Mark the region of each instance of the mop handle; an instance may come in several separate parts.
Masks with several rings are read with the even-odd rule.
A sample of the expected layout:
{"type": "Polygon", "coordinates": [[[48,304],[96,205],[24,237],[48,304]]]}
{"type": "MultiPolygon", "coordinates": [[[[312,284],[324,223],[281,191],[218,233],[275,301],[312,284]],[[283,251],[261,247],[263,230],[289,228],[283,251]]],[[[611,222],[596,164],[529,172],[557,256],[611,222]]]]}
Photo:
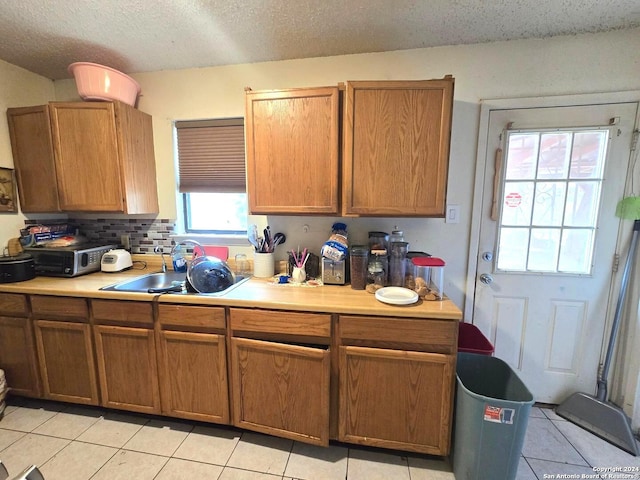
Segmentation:
{"type": "Polygon", "coordinates": [[[602,401],[606,401],[607,379],[619,327],[626,294],[628,280],[637,245],[638,232],[640,231],[640,220],[635,220],[634,225],[632,238],[623,273],[621,283],[621,287],[617,303],[609,341],[605,358],[598,382],[597,398],[602,401]]]}

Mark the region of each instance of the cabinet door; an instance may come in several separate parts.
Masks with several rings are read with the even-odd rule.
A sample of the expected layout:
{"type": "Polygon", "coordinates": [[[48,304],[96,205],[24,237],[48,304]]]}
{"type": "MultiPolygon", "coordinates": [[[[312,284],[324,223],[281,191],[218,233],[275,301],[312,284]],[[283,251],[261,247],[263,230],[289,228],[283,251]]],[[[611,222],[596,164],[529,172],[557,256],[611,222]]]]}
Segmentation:
{"type": "Polygon", "coordinates": [[[454,79],[446,76],[444,80],[369,82],[347,82],[344,121],[343,193],[343,215],[412,216],[444,217],[447,180],[454,79]]]}
{"type": "Polygon", "coordinates": [[[82,323],[35,320],[36,341],[45,397],[54,400],[95,405],[99,404],[98,391],[90,326],[82,323]]]}
{"type": "Polygon", "coordinates": [[[250,211],[254,214],[338,214],[339,104],[339,92],[337,87],[299,89],[263,92],[246,92],[245,130],[247,159],[247,185],[250,211]]]}
{"type": "Polygon", "coordinates": [[[99,376],[102,398],[102,406],[146,413],[160,413],[160,405],[155,344],[153,331],[148,329],[97,325],[94,328],[99,376]]]}
{"type": "Polygon", "coordinates": [[[229,423],[229,407],[225,339],[224,335],[165,331],[160,331],[160,349],[161,353],[160,374],[161,395],[164,414],[196,420],[220,423],[229,423]]]}
{"type": "Polygon", "coordinates": [[[75,102],[73,103],[51,103],[50,108],[54,151],[61,209],[65,211],[124,211],[124,196],[121,175],[114,109],[113,102],[75,102]]]}
{"type": "Polygon", "coordinates": [[[234,426],[317,445],[329,445],[329,350],[239,338],[232,338],[232,391],[234,426]]]}
{"type": "Polygon", "coordinates": [[[0,316],[0,367],[4,370],[7,383],[13,394],[34,397],[40,397],[41,391],[37,367],[37,360],[33,335],[33,331],[30,320],[26,318],[0,316]]]}
{"type": "Polygon", "coordinates": [[[159,213],[152,122],[151,116],[135,108],[120,102],[115,102],[116,127],[118,148],[125,201],[125,212],[130,214],[159,213]]]}
{"type": "Polygon", "coordinates": [[[23,212],[58,212],[60,208],[58,202],[58,195],[51,129],[49,119],[49,106],[42,106],[7,109],[7,116],[20,202],[20,207],[23,212]]]}
{"type": "Polygon", "coordinates": [[[340,366],[340,389],[339,440],[352,443],[439,455],[448,455],[450,446],[451,410],[455,356],[449,355],[401,351],[361,347],[343,346],[339,348],[340,366]]]}

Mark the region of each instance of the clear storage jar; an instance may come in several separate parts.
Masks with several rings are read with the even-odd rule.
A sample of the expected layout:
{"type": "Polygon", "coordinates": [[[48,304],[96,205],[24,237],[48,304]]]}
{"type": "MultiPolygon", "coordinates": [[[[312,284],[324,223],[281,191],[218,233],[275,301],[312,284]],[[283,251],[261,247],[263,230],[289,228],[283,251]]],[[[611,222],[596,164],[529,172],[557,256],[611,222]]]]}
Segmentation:
{"type": "Polygon", "coordinates": [[[359,245],[355,246],[352,246],[350,253],[350,281],[352,289],[361,290],[366,289],[368,269],[368,247],[363,245],[359,245]]]}
{"type": "Polygon", "coordinates": [[[408,250],[408,242],[392,242],[390,248],[389,285],[403,287],[405,286],[406,264],[406,257],[408,250]]]}
{"type": "Polygon", "coordinates": [[[444,280],[444,271],[445,263],[442,259],[435,257],[416,257],[411,260],[415,267],[415,271],[416,291],[426,300],[442,300],[444,296],[443,288],[444,280]],[[425,290],[420,291],[421,287],[425,290]]]}
{"type": "Polygon", "coordinates": [[[368,234],[368,239],[369,249],[372,254],[387,255],[389,246],[389,234],[384,232],[370,231],[368,234]]]}
{"type": "Polygon", "coordinates": [[[367,284],[373,285],[377,288],[381,288],[385,286],[387,282],[387,274],[383,264],[380,260],[376,259],[374,260],[369,260],[369,269],[367,277],[367,284]]]}

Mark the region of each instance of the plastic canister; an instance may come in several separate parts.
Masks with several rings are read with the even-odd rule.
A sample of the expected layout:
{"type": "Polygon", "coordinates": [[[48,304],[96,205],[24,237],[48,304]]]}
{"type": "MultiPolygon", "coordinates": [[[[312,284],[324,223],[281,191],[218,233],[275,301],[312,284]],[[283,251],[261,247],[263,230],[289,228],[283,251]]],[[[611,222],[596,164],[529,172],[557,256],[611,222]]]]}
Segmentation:
{"type": "Polygon", "coordinates": [[[411,260],[415,267],[416,288],[420,287],[419,282],[429,290],[429,296],[424,299],[441,300],[444,296],[443,288],[444,280],[444,271],[445,263],[442,259],[435,257],[416,257],[411,260]]]}
{"type": "Polygon", "coordinates": [[[368,268],[368,247],[364,245],[355,245],[351,247],[350,256],[350,280],[352,289],[363,290],[366,288],[368,268]]]}

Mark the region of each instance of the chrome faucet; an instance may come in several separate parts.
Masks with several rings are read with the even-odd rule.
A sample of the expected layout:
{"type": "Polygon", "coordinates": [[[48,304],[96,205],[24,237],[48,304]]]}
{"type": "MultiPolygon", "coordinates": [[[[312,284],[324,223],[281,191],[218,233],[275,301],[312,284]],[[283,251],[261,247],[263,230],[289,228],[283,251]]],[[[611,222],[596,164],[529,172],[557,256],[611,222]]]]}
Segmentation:
{"type": "Polygon", "coordinates": [[[192,246],[193,250],[194,257],[199,255],[202,256],[206,256],[205,251],[202,245],[198,242],[194,240],[186,239],[175,244],[172,248],[170,254],[171,258],[173,259],[175,252],[183,246],[192,246]],[[197,251],[195,250],[199,250],[199,254],[197,251]]]}
{"type": "Polygon", "coordinates": [[[167,267],[166,262],[164,258],[164,254],[163,247],[161,246],[155,246],[154,249],[154,253],[160,253],[162,262],[162,272],[165,273],[167,272],[167,267]]]}

